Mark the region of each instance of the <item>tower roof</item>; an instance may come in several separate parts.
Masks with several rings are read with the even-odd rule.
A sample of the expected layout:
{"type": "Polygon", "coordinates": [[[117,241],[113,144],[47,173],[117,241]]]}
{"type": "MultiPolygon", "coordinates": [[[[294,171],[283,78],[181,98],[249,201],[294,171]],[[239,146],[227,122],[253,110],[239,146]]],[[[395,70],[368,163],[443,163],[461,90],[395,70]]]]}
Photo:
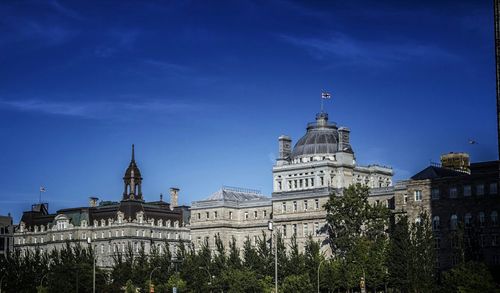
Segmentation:
{"type": "Polygon", "coordinates": [[[131,160],[127,169],[126,170],[124,177],[124,179],[131,178],[138,178],[142,179],[140,171],[135,161],[135,155],[134,144],[132,144],[132,155],[131,160]]]}

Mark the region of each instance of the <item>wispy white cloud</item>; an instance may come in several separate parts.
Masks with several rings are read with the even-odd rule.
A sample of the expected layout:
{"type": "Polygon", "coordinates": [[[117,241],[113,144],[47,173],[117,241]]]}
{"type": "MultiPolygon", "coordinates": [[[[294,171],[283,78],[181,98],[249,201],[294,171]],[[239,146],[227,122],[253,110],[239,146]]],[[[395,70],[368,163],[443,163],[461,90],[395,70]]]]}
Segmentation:
{"type": "Polygon", "coordinates": [[[30,42],[30,46],[55,46],[60,45],[70,40],[78,34],[78,31],[62,26],[58,24],[38,21],[9,16],[2,18],[1,24],[11,33],[5,34],[4,38],[0,38],[0,44],[4,44],[16,42],[30,42]]]}
{"type": "Polygon", "coordinates": [[[106,40],[94,48],[94,55],[101,58],[106,58],[114,56],[117,53],[122,50],[129,50],[133,49],[137,40],[141,34],[141,31],[137,29],[118,29],[114,28],[104,33],[105,38],[106,40]]]}
{"type": "Polygon", "coordinates": [[[0,99],[0,108],[26,112],[32,112],[51,115],[56,115],[77,117],[91,119],[115,119],[124,117],[123,113],[133,113],[139,115],[146,115],[158,113],[167,114],[172,114],[206,110],[211,107],[194,103],[188,103],[175,101],[155,100],[140,100],[132,102],[125,101],[88,102],[74,101],[76,102],[60,101],[47,101],[39,99],[13,100],[0,99]]]}
{"type": "Polygon", "coordinates": [[[322,60],[331,59],[335,59],[341,63],[380,66],[396,62],[406,61],[412,59],[430,59],[434,58],[449,59],[457,59],[458,57],[450,52],[436,46],[427,44],[419,44],[408,42],[393,43],[366,41],[350,37],[340,33],[336,33],[331,38],[315,38],[299,37],[287,35],[280,35],[280,39],[305,50],[313,57],[322,60]]]}
{"type": "Polygon", "coordinates": [[[77,12],[67,7],[62,5],[59,1],[55,0],[54,0],[47,2],[51,7],[60,13],[67,17],[72,18],[78,20],[83,20],[84,18],[77,12]]]}

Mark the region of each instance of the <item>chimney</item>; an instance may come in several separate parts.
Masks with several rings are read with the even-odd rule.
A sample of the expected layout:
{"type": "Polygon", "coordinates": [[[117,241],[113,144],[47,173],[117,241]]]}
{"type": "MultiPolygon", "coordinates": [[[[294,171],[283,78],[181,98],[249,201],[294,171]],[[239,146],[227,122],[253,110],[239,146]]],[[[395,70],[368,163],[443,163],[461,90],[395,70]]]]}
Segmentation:
{"type": "Polygon", "coordinates": [[[281,135],[280,137],[279,135],[279,157],[277,161],[277,165],[284,165],[288,163],[290,159],[291,155],[291,143],[292,141],[290,137],[285,135],[281,135]]]}
{"type": "Polygon", "coordinates": [[[98,198],[96,197],[89,197],[89,206],[91,207],[95,207],[97,206],[98,198]]]}
{"type": "Polygon", "coordinates": [[[172,210],[176,207],[178,206],[178,197],[179,189],[177,188],[172,187],[171,189],[170,187],[170,194],[171,198],[170,207],[172,210]]]}

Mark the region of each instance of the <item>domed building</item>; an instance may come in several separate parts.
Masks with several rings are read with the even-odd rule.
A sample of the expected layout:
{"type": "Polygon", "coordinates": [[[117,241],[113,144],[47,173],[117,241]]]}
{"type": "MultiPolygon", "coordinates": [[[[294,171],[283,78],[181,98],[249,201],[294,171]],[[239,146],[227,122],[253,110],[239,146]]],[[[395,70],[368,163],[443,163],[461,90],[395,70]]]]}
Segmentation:
{"type": "Polygon", "coordinates": [[[279,137],[279,156],[273,169],[273,197],[266,197],[257,192],[252,192],[247,189],[222,189],[204,200],[193,202],[191,206],[191,218],[190,225],[192,240],[197,250],[206,243],[211,249],[216,250],[216,240],[218,234],[226,247],[234,239],[238,247],[243,247],[246,240],[255,245],[264,232],[269,239],[268,221],[272,220],[276,228],[288,242],[294,234],[300,249],[304,249],[307,238],[312,235],[315,240],[322,241],[327,237],[319,232],[326,220],[326,212],[323,207],[332,192],[341,194],[343,189],[354,183],[360,183],[370,186],[370,201],[390,204],[394,194],[392,183],[392,168],[377,165],[361,166],[356,164],[353,148],[350,144],[350,130],[345,127],[340,127],[328,121],[328,114],[323,111],[316,115],[316,121],[307,124],[306,133],[297,142],[293,148],[291,137],[283,135],[279,137]]]}

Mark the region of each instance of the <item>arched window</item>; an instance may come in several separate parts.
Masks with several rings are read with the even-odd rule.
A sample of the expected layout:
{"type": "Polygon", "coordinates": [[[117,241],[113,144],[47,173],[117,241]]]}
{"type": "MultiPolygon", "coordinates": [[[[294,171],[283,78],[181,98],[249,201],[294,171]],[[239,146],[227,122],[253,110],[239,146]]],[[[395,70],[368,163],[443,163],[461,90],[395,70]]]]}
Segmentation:
{"type": "Polygon", "coordinates": [[[481,227],[483,227],[485,223],[485,216],[484,212],[480,212],[479,215],[479,222],[481,227]]]}
{"type": "Polygon", "coordinates": [[[472,225],[472,215],[469,213],[467,213],[464,218],[466,228],[467,227],[471,227],[472,225]]]}
{"type": "Polygon", "coordinates": [[[432,224],[433,230],[438,231],[440,228],[440,217],[438,216],[434,216],[433,219],[432,224]]]}
{"type": "Polygon", "coordinates": [[[458,221],[458,218],[456,214],[452,214],[454,215],[451,215],[450,222],[450,229],[455,230],[456,230],[458,221]]]}
{"type": "Polygon", "coordinates": [[[493,226],[496,226],[498,223],[498,215],[497,211],[493,211],[491,214],[491,221],[493,226]]]}

